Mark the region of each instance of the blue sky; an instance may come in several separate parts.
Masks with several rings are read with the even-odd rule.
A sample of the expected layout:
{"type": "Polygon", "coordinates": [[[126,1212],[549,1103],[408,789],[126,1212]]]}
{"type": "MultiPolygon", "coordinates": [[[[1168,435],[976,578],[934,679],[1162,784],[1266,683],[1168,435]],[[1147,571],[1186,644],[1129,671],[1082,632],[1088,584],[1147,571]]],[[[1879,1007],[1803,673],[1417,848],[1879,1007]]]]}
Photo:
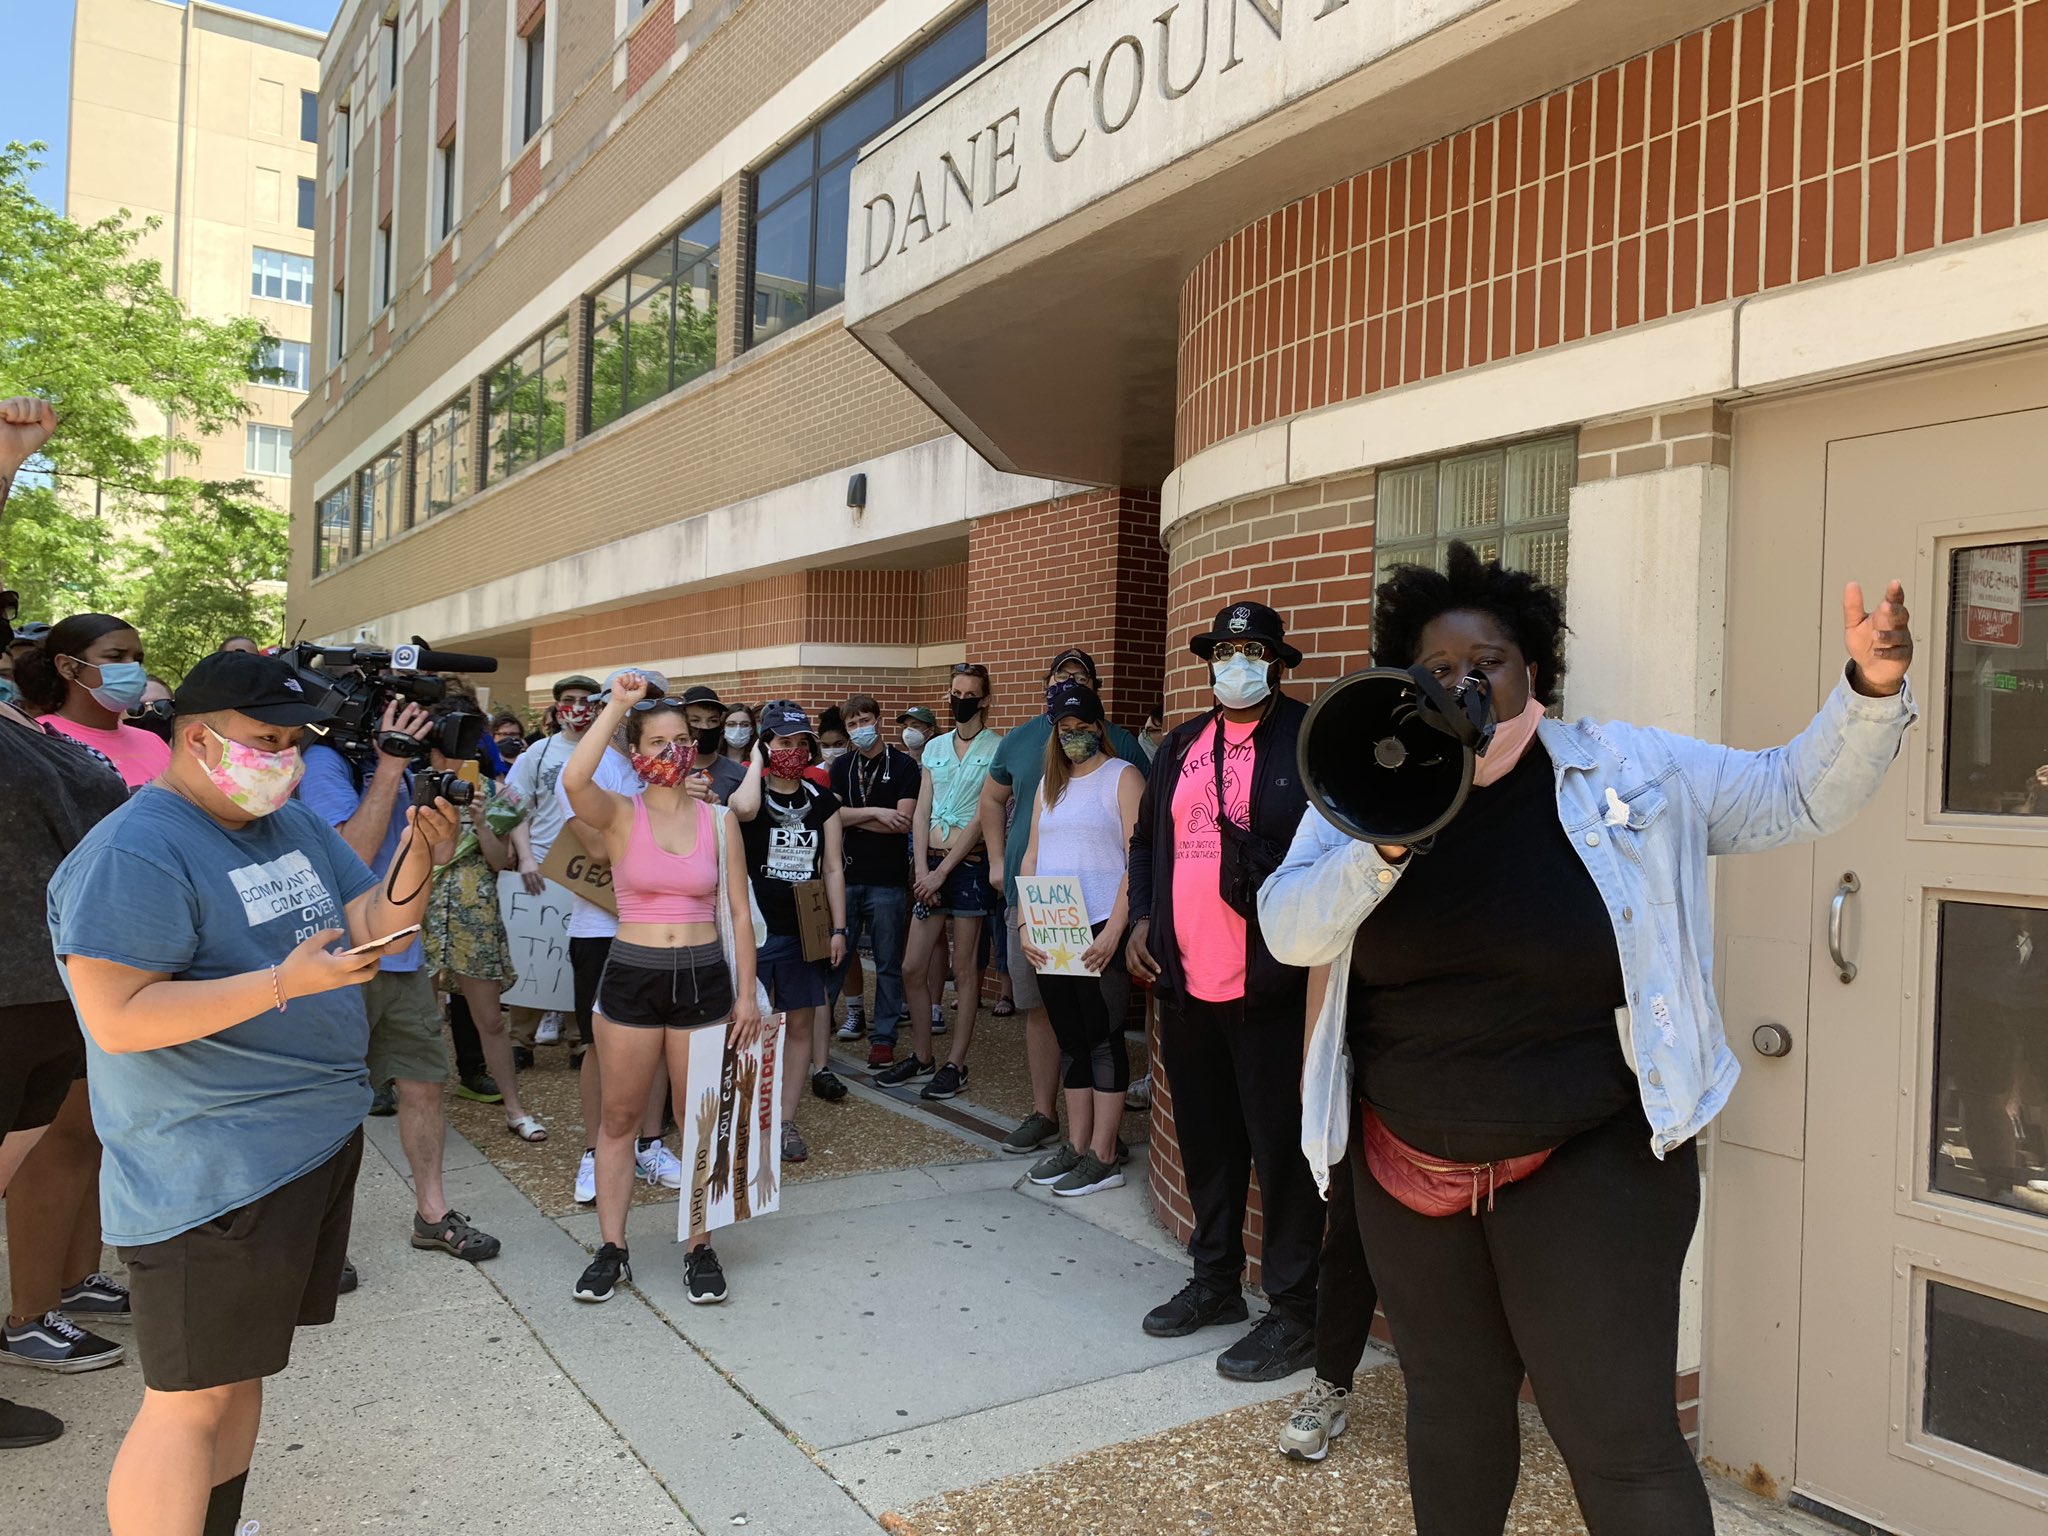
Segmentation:
{"type": "MultiPolygon", "coordinates": [[[[32,187],[39,200],[52,207],[62,209],[71,45],[74,15],[74,0],[4,0],[9,10],[7,83],[0,91],[0,142],[43,140],[49,147],[32,187]]],[[[321,30],[329,28],[339,10],[340,0],[234,0],[234,8],[321,30]]]]}

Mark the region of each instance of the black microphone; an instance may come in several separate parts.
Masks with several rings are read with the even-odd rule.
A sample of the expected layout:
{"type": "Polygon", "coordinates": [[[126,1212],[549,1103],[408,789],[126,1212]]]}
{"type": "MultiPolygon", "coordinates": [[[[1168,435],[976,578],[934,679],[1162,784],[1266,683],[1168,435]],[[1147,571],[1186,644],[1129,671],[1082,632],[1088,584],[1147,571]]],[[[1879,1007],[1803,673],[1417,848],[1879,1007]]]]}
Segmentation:
{"type": "Polygon", "coordinates": [[[489,656],[431,649],[421,637],[415,636],[410,646],[394,648],[393,667],[402,669],[409,666],[414,670],[463,673],[476,672],[495,673],[499,667],[498,660],[489,656]],[[409,659],[401,660],[407,651],[411,653],[409,659]]]}

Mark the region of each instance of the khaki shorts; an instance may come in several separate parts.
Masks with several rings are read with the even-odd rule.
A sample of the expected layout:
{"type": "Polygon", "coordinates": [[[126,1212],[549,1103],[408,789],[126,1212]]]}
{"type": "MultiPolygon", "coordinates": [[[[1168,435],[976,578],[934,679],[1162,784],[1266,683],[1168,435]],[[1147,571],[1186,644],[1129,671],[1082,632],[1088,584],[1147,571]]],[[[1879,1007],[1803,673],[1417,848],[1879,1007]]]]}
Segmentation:
{"type": "Polygon", "coordinates": [[[431,979],[424,970],[409,972],[380,971],[363,989],[369,1020],[368,1072],[372,1084],[379,1087],[394,1080],[445,1083],[449,1069],[441,1012],[431,979]]]}

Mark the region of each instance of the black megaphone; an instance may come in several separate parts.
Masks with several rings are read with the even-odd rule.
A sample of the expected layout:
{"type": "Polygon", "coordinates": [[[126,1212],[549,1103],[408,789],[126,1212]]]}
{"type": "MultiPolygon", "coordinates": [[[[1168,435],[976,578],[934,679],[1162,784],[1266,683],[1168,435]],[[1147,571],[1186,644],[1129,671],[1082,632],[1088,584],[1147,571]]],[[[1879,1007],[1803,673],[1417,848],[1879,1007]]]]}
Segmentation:
{"type": "Polygon", "coordinates": [[[1488,749],[1495,727],[1489,685],[1475,674],[1448,691],[1423,668],[1374,667],[1342,677],[1314,701],[1299,731],[1298,764],[1308,799],[1334,825],[1353,838],[1380,845],[1411,847],[1423,843],[1457,816],[1472,786],[1477,758],[1488,749]]]}

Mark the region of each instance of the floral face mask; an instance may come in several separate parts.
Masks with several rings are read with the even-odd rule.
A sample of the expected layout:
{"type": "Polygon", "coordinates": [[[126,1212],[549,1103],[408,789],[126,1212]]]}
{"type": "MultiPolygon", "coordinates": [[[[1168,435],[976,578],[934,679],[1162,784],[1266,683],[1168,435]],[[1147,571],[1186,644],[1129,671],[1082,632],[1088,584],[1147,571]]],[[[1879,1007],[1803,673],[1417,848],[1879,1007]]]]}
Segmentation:
{"type": "Polygon", "coordinates": [[[648,787],[673,787],[681,783],[695,767],[696,747],[686,738],[667,743],[651,755],[634,750],[630,755],[631,767],[648,787]]]}
{"type": "Polygon", "coordinates": [[[215,787],[234,805],[259,817],[273,814],[289,800],[305,771],[303,756],[296,747],[273,753],[225,738],[209,726],[207,730],[221,747],[220,761],[205,765],[215,787]]]}

